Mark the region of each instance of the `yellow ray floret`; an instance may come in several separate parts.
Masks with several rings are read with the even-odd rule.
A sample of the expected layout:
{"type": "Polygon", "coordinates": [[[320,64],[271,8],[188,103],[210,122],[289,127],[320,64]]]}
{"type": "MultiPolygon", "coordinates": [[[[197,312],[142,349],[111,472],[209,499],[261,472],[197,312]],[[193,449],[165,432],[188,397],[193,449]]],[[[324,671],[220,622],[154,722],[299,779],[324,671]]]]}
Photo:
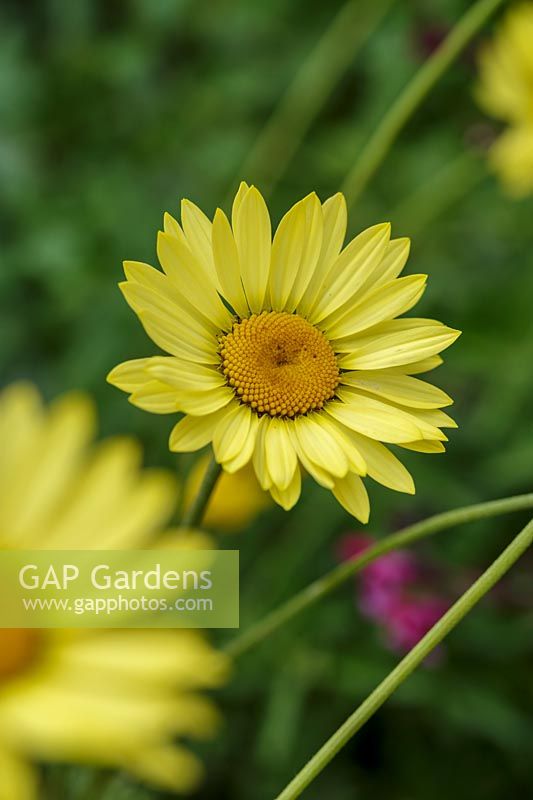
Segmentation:
{"type": "Polygon", "coordinates": [[[425,290],[427,275],[400,276],[410,251],[408,239],[391,239],[390,224],[378,224],[366,230],[344,245],[347,223],[346,203],[340,193],[322,203],[313,192],[288,210],[272,236],[269,212],[258,190],[242,182],[234,201],[230,221],[219,208],[212,222],[189,201],[182,207],[182,225],[167,215],[158,250],[163,272],[132,261],[125,264],[126,282],[120,287],[150,336],[168,355],[130,361],[116,366],[107,379],[128,394],[133,404],[157,414],[179,411],[185,415],[172,429],[169,448],[174,451],[196,451],[211,443],[217,461],[231,474],[251,464],[260,486],[287,510],[299,500],[302,468],[331,492],[350,513],[367,522],[370,507],[362,478],[366,475],[398,491],[414,492],[412,477],[382,442],[424,452],[441,452],[446,438],[442,430],[451,419],[439,410],[452,402],[447,394],[417,377],[443,363],[439,353],[454,342],[459,332],[431,319],[397,318],[412,309],[425,290]]]}
{"type": "Polygon", "coordinates": [[[508,193],[518,197],[533,193],[533,2],[524,2],[511,7],[497,29],[493,40],[482,48],[479,59],[479,79],[476,91],[478,102],[489,114],[503,121],[508,126],[495,141],[489,152],[489,163],[499,177],[508,193]]]}
{"type": "MultiPolygon", "coordinates": [[[[222,684],[229,670],[226,657],[212,649],[200,632],[177,630],[41,630],[0,628],[0,800],[37,800],[39,793],[33,761],[80,762],[122,769],[163,789],[184,792],[194,789],[202,773],[202,764],[188,749],[174,743],[177,736],[203,738],[217,731],[217,710],[199,691],[222,684]]],[[[0,549],[115,549],[143,548],[153,544],[174,508],[177,489],[173,478],[160,470],[141,470],[141,451],[133,441],[117,438],[93,446],[95,422],[93,407],[85,395],[69,394],[45,408],[34,386],[18,383],[0,393],[0,433],[3,448],[0,460],[0,549]]],[[[122,372],[123,379],[134,392],[141,363],[122,372]]],[[[169,531],[158,547],[183,547],[179,533],[169,531]]],[[[186,547],[206,547],[205,537],[198,532],[187,532],[186,547]]]]}

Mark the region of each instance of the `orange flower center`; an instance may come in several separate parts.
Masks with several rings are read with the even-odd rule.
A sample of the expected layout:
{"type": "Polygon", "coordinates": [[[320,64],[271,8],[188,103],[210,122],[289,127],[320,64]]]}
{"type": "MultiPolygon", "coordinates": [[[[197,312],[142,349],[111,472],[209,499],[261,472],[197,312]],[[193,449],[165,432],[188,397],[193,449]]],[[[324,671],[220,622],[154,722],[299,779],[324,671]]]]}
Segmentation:
{"type": "Polygon", "coordinates": [[[19,674],[33,662],[40,648],[41,638],[39,631],[32,629],[0,629],[0,683],[19,674]]]}
{"type": "Polygon", "coordinates": [[[331,346],[322,333],[303,318],[286,312],[264,312],[234,324],[232,331],[221,338],[220,348],[223,370],[229,384],[241,401],[259,413],[267,413],[273,416],[292,417],[322,408],[327,401],[333,397],[340,378],[335,356],[331,346]]]}

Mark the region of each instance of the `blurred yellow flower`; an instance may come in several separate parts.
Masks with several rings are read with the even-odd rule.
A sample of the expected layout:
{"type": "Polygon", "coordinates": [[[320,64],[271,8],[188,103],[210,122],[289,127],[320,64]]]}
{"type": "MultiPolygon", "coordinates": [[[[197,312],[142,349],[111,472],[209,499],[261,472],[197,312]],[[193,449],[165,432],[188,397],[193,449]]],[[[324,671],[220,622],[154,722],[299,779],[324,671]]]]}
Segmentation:
{"type": "Polygon", "coordinates": [[[154,413],[184,412],[186,416],[173,428],[169,442],[172,451],[195,451],[212,442],[215,458],[231,474],[252,462],[259,483],[286,510],[300,498],[301,466],[320,484],[329,489],[349,512],[366,523],[369,515],[369,500],[361,478],[366,474],[394,490],[414,493],[412,477],[382,441],[425,452],[441,452],[446,438],[440,428],[456,425],[440,408],[453,402],[442,390],[411,376],[431,370],[442,362],[437,354],[452,343],[460,333],[430,319],[394,319],[412,308],[424,292],[427,275],[399,276],[410,252],[408,239],[390,240],[390,224],[379,224],[362,232],[343,248],[347,224],[346,200],[339,193],[322,204],[314,192],[286,212],[271,242],[271,222],[265,202],[256,188],[242,183],[233,203],[232,225],[219,208],[212,223],[191,201],[182,203],[182,226],[167,214],[157,243],[162,272],[140,262],[124,262],[126,277],[120,288],[154,342],[171,355],[139,359],[120,364],[107,376],[110,382],[130,394],[131,403],[154,413]]]}
{"type": "MultiPolygon", "coordinates": [[[[208,528],[232,531],[241,529],[248,525],[263,510],[269,506],[271,502],[269,494],[262,489],[257,480],[253,467],[249,464],[234,473],[223,473],[218,480],[203,517],[202,524],[208,528]]],[[[196,461],[189,474],[185,486],[184,495],[186,508],[191,505],[199,489],[209,463],[209,457],[204,457],[196,461]]]]}
{"type": "Polygon", "coordinates": [[[533,121],[529,124],[511,127],[501,134],[492,146],[489,155],[489,162],[500,178],[508,193],[516,197],[523,197],[533,193],[533,121]]]}
{"type": "MultiPolygon", "coordinates": [[[[73,761],[117,767],[159,787],[185,792],[196,786],[202,768],[194,755],[173,741],[176,736],[205,737],[215,732],[218,714],[210,702],[196,692],[201,688],[218,686],[225,678],[228,666],[225,657],[213,650],[199,633],[193,631],[139,630],[40,630],[0,629],[0,800],[32,800],[38,796],[32,760],[73,761]]],[[[140,451],[131,440],[112,439],[93,447],[94,415],[90,402],[82,395],[67,395],[45,409],[36,390],[28,384],[16,384],[0,393],[0,548],[89,549],[148,547],[173,509],[177,490],[173,480],[164,472],[140,470],[140,451]]]]}
{"type": "Polygon", "coordinates": [[[491,115],[506,122],[510,126],[496,141],[489,152],[489,162],[509,193],[518,196],[524,196],[533,192],[533,3],[520,3],[509,10],[493,40],[481,50],[479,62],[479,82],[476,92],[479,103],[491,115]]]}

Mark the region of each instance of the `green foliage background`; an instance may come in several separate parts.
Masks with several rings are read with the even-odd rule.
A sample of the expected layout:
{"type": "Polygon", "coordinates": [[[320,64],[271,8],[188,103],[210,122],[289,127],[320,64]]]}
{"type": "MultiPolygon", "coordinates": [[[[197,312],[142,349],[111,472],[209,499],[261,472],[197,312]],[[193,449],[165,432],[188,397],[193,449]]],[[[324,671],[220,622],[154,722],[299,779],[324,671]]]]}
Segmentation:
{"type": "MultiPolygon", "coordinates": [[[[155,261],[155,235],[165,209],[177,215],[180,197],[189,197],[211,214],[240,178],[258,182],[271,171],[266,162],[253,174],[241,174],[241,166],[283,92],[340,7],[338,0],[217,0],[41,0],[0,4],[0,293],[0,366],[3,382],[30,376],[48,397],[71,388],[86,388],[97,398],[103,433],[135,433],[145,442],[148,463],[177,465],[165,447],[172,420],[141,413],[105,382],[105,375],[117,362],[156,352],[116,289],[123,258],[155,261]]],[[[380,537],[406,521],[459,505],[531,490],[533,364],[533,201],[512,202],[485,169],[482,149],[497,127],[476,108],[472,94],[477,42],[447,74],[405,130],[370,187],[350,213],[351,234],[369,224],[391,219],[394,235],[412,235],[412,255],[406,272],[428,272],[431,280],[416,315],[434,317],[465,331],[434,379],[455,398],[458,425],[445,456],[408,455],[405,460],[418,482],[414,499],[372,486],[370,532],[380,537]]],[[[531,558],[525,558],[492,599],[484,603],[451,637],[439,666],[420,669],[306,793],[316,800],[428,800],[488,800],[531,795],[533,722],[531,558]]],[[[354,588],[350,584],[238,662],[233,681],[220,698],[227,723],[220,739],[203,749],[209,778],[197,798],[269,800],[397,661],[354,607],[354,588]]],[[[323,197],[335,192],[379,119],[426,56],[424,48],[457,20],[468,4],[458,0],[414,1],[393,5],[335,87],[271,197],[273,219],[311,189],[323,197]]],[[[264,515],[245,536],[224,538],[224,545],[242,548],[242,625],[246,625],[335,564],[335,541],[355,524],[327,494],[310,484],[292,515],[275,510],[264,515]]],[[[439,565],[445,593],[453,599],[526,521],[517,516],[448,531],[418,549],[439,565]]],[[[157,796],[118,777],[98,796],[120,800],[157,796]]],[[[69,768],[69,798],[86,797],[87,772],[69,768]]],[[[363,24],[372,2],[358,2],[363,24]]]]}

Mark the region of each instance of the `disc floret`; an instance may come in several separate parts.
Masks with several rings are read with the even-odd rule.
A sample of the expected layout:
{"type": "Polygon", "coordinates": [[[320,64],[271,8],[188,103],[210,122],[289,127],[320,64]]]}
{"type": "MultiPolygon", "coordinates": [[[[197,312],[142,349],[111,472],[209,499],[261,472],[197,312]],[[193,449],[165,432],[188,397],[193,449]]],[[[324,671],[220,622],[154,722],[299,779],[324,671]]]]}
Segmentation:
{"type": "Polygon", "coordinates": [[[334,351],[322,332],[298,315],[285,312],[266,311],[235,323],[231,332],[220,338],[220,354],[224,376],[240,400],[259,414],[267,413],[271,416],[293,417],[323,408],[326,402],[334,397],[340,378],[334,351]]]}

